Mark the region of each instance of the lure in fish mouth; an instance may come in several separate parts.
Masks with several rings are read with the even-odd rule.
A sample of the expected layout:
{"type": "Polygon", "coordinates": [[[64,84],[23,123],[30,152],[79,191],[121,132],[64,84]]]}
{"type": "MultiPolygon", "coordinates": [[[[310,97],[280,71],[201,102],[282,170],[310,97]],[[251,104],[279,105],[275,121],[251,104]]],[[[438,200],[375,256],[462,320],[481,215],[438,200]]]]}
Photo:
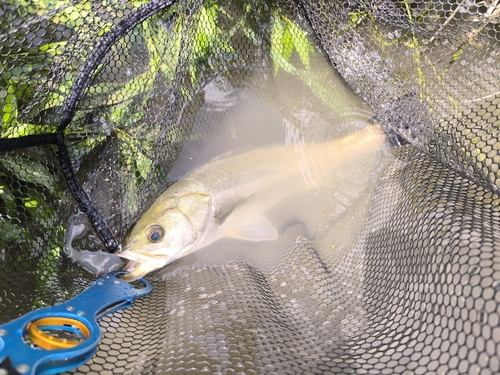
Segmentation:
{"type": "Polygon", "coordinates": [[[385,135],[378,125],[371,125],[343,139],[322,144],[308,145],[305,152],[310,159],[305,165],[303,158],[304,152],[299,156],[292,146],[272,146],[246,152],[226,154],[192,171],[165,190],[142,216],[125,239],[122,250],[117,255],[130,261],[124,269],[130,272],[122,278],[127,281],[132,281],[166,265],[181,257],[208,245],[224,237],[231,237],[249,241],[266,241],[278,238],[278,232],[269,219],[264,216],[265,212],[280,201],[294,194],[312,188],[304,179],[304,173],[316,178],[315,185],[325,176],[346,163],[355,162],[357,157],[382,150],[385,140],[385,135]]]}

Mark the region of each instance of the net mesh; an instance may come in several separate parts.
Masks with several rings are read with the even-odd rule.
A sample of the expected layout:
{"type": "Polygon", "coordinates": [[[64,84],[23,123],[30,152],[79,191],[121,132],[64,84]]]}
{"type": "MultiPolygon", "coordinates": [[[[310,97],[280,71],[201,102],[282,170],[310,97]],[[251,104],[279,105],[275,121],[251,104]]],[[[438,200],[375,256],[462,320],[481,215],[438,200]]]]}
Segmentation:
{"type": "Polygon", "coordinates": [[[152,295],[101,319],[103,337],[95,357],[72,373],[459,373],[497,374],[500,370],[499,301],[500,165],[500,5],[498,1],[277,1],[193,1],[8,1],[0,3],[0,112],[0,324],[37,308],[65,301],[91,285],[97,273],[122,266],[102,251],[121,242],[141,215],[167,186],[191,169],[230,151],[280,143],[318,142],[340,138],[377,121],[397,146],[382,151],[374,158],[359,159],[342,180],[322,190],[317,215],[321,229],[313,236],[306,220],[281,219],[278,240],[253,244],[232,239],[219,241],[148,276],[155,286],[152,295]]]}

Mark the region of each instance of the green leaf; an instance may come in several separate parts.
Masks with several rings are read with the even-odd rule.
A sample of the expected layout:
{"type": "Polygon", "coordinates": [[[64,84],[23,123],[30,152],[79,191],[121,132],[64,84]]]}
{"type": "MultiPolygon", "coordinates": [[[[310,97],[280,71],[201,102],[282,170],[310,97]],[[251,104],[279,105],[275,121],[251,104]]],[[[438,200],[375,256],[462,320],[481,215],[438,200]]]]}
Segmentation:
{"type": "Polygon", "coordinates": [[[90,87],[88,91],[94,93],[88,100],[88,104],[86,109],[90,109],[105,106],[115,105],[130,100],[139,95],[147,91],[149,91],[156,77],[157,73],[152,66],[151,70],[145,72],[138,76],[134,77],[125,83],[110,83],[106,82],[97,84],[90,87]]]}
{"type": "Polygon", "coordinates": [[[9,85],[8,93],[5,98],[5,103],[2,110],[3,114],[2,118],[3,120],[2,128],[5,129],[16,125],[18,114],[17,100],[15,94],[11,92],[13,88],[15,93],[15,86],[9,85]]]}
{"type": "Polygon", "coordinates": [[[21,243],[28,241],[31,236],[29,234],[26,229],[20,227],[12,222],[7,218],[0,215],[0,231],[2,232],[2,236],[0,236],[0,244],[4,245],[1,243],[4,241],[13,241],[21,243]]]}
{"type": "Polygon", "coordinates": [[[1,133],[1,138],[16,138],[28,135],[54,133],[58,130],[56,125],[39,125],[27,123],[18,123],[17,126],[11,126],[1,133]]]}
{"type": "Polygon", "coordinates": [[[281,17],[279,15],[275,15],[275,17],[272,28],[271,33],[271,46],[274,50],[280,54],[284,53],[283,52],[283,35],[286,27],[285,26],[281,21],[281,17]]]}
{"type": "Polygon", "coordinates": [[[310,68],[310,53],[314,52],[314,48],[311,43],[306,33],[298,27],[290,20],[277,12],[274,12],[274,20],[271,32],[271,55],[277,55],[281,57],[274,60],[274,74],[276,75],[278,70],[280,67],[290,72],[289,68],[284,66],[283,61],[288,63],[294,50],[296,50],[302,63],[306,68],[310,68]]]}
{"type": "Polygon", "coordinates": [[[8,216],[12,217],[16,217],[17,215],[17,209],[16,200],[12,190],[11,191],[10,187],[4,184],[0,184],[0,198],[3,202],[3,206],[5,207],[5,214],[8,216]]]}
{"type": "MultiPolygon", "coordinates": [[[[281,21],[281,17],[276,14],[274,20],[271,31],[271,49],[277,53],[277,54],[282,55],[283,53],[283,35],[285,31],[285,27],[281,21]]],[[[274,63],[274,75],[276,75],[279,69],[279,65],[274,63]]]]}
{"type": "Polygon", "coordinates": [[[67,41],[59,41],[57,42],[51,42],[40,46],[38,50],[37,55],[43,53],[49,55],[53,57],[62,54],[67,44],[67,41]]]}
{"type": "Polygon", "coordinates": [[[215,44],[214,42],[217,36],[216,20],[217,16],[216,6],[212,5],[211,7],[203,6],[200,10],[198,14],[198,20],[197,31],[195,37],[195,53],[199,56],[208,54],[208,49],[215,44]]]}
{"type": "Polygon", "coordinates": [[[136,156],[136,165],[137,169],[140,173],[141,177],[145,180],[147,179],[151,172],[153,165],[153,161],[142,153],[143,152],[138,152],[136,156]]]}
{"type": "Polygon", "coordinates": [[[4,158],[0,159],[0,164],[6,169],[19,179],[26,182],[36,184],[42,186],[55,195],[57,188],[57,181],[50,171],[40,162],[25,158],[18,157],[14,160],[10,155],[6,155],[4,158]]]}
{"type": "Polygon", "coordinates": [[[289,30],[291,35],[293,39],[293,43],[298,53],[302,63],[306,68],[310,68],[310,58],[309,54],[315,51],[305,32],[299,28],[291,21],[287,19],[288,25],[287,29],[289,30]]]}
{"type": "Polygon", "coordinates": [[[181,21],[182,19],[181,17],[177,17],[173,28],[171,33],[169,34],[164,31],[165,35],[162,39],[169,42],[162,44],[165,45],[165,50],[160,54],[164,57],[160,65],[161,69],[164,74],[166,78],[169,84],[174,77],[174,76],[178,62],[181,49],[181,45],[183,25],[181,21]]]}
{"type": "Polygon", "coordinates": [[[37,209],[38,207],[38,201],[29,197],[24,197],[23,199],[25,207],[31,209],[37,209]]]}
{"type": "Polygon", "coordinates": [[[282,41],[283,50],[282,55],[284,59],[288,61],[290,58],[292,54],[294,47],[294,40],[290,31],[290,27],[287,27],[284,32],[283,34],[282,41]]]}

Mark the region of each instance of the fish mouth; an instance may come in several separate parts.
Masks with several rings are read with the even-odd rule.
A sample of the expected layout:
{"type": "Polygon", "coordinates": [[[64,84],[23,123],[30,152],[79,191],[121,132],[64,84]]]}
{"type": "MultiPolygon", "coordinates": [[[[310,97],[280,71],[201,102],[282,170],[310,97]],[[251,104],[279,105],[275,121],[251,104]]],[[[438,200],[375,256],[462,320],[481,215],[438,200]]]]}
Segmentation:
{"type": "Polygon", "coordinates": [[[152,262],[154,258],[148,255],[143,255],[139,253],[135,252],[132,251],[126,248],[126,249],[116,253],[118,257],[127,259],[131,261],[135,261],[141,263],[143,263],[152,262]]]}
{"type": "Polygon", "coordinates": [[[124,258],[129,260],[128,264],[122,269],[129,272],[121,277],[124,281],[129,282],[136,280],[159,268],[163,267],[164,263],[155,258],[148,256],[138,254],[129,250],[124,250],[116,255],[120,256],[118,257],[124,258]]]}
{"type": "Polygon", "coordinates": [[[145,276],[151,272],[161,267],[156,263],[140,263],[135,261],[131,261],[125,266],[124,270],[129,272],[121,277],[124,281],[129,282],[136,280],[145,276]]]}

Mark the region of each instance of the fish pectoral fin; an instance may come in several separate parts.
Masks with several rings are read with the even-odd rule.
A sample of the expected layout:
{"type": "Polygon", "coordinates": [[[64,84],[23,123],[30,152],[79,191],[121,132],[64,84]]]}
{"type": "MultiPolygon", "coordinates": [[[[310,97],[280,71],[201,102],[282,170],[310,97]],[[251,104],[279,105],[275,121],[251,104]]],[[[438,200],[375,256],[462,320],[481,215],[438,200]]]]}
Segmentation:
{"type": "Polygon", "coordinates": [[[279,235],[277,229],[273,225],[269,219],[262,215],[258,215],[250,221],[245,223],[243,226],[235,228],[228,233],[227,236],[238,239],[250,241],[267,241],[277,239],[279,235]]]}

